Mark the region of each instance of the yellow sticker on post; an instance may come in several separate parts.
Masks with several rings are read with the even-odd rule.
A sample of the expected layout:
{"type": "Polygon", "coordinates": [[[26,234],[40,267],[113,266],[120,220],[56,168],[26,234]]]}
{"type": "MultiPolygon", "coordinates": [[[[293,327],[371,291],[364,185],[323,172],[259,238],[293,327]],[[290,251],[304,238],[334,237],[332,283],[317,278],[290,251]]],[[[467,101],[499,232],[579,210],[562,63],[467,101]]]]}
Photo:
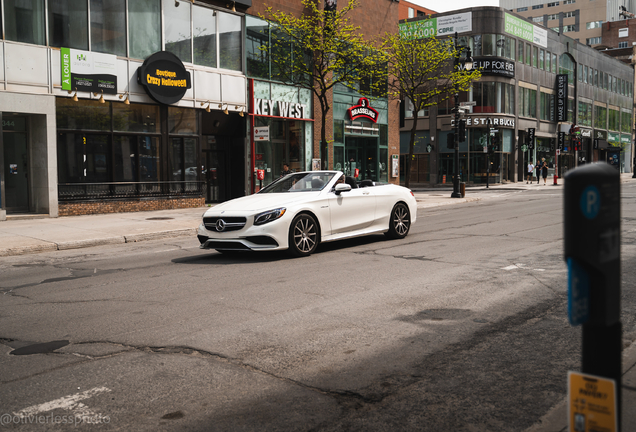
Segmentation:
{"type": "Polygon", "coordinates": [[[568,375],[569,425],[569,432],[617,432],[617,414],[616,385],[615,380],[597,376],[570,371],[568,375]]]}

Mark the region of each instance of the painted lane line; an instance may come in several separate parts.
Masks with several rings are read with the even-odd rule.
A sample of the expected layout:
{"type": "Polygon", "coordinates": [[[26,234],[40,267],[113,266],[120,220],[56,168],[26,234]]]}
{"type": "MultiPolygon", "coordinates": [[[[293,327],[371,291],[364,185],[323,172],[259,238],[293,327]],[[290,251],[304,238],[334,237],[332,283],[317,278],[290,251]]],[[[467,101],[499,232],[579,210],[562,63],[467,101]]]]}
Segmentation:
{"type": "Polygon", "coordinates": [[[87,406],[80,402],[81,401],[103,392],[110,392],[111,390],[105,387],[95,387],[95,388],[76,394],[67,396],[45,403],[28,407],[20,411],[12,413],[13,415],[22,418],[27,418],[56,409],[62,409],[70,411],[76,411],[78,416],[94,416],[96,414],[89,410],[87,406]]]}

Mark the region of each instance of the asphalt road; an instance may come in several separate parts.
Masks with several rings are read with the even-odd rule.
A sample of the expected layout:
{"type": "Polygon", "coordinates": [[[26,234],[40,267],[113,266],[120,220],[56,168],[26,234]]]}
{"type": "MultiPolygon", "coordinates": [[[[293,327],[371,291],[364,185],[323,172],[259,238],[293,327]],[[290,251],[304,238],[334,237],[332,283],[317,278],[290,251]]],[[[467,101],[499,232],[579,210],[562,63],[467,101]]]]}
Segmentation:
{"type": "MultiPolygon", "coordinates": [[[[198,249],[196,239],[174,239],[0,258],[0,430],[68,430],[72,421],[85,416],[79,430],[306,431],[525,431],[566,395],[567,371],[580,368],[580,330],[567,323],[566,269],[562,254],[562,188],[540,187],[529,191],[481,192],[479,202],[421,210],[408,238],[391,242],[379,236],[322,245],[312,257],[291,259],[284,254],[247,254],[228,256],[198,249]]],[[[636,187],[626,183],[622,193],[623,320],[625,345],[636,340],[636,216],[636,187]]]]}

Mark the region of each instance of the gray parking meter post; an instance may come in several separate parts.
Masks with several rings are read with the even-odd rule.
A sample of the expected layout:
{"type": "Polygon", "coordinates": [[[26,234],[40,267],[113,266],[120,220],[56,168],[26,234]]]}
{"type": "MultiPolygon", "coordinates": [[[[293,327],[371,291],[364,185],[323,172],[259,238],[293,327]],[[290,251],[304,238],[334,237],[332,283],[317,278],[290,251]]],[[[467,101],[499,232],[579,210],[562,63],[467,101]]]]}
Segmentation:
{"type": "Polygon", "coordinates": [[[564,257],[568,265],[568,317],[572,325],[582,325],[582,372],[615,380],[619,431],[621,422],[621,375],[622,327],[620,319],[620,176],[616,169],[605,163],[595,163],[576,168],[565,175],[564,196],[564,257]]]}

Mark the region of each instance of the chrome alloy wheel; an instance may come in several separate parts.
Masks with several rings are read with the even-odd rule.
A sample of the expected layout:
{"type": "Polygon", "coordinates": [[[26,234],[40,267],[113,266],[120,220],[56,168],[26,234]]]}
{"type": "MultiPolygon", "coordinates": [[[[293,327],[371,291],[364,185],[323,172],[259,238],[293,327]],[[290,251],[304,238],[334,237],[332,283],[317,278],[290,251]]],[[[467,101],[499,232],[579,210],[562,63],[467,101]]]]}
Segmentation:
{"type": "Polygon", "coordinates": [[[314,252],[317,246],[318,236],[318,228],[315,220],[310,214],[300,214],[293,220],[290,232],[290,251],[293,255],[300,256],[305,256],[314,252]]]}
{"type": "Polygon", "coordinates": [[[389,224],[389,229],[386,235],[388,238],[399,239],[406,237],[410,228],[410,212],[408,207],[403,203],[397,203],[394,207],[391,213],[389,224]]]}
{"type": "Polygon", "coordinates": [[[393,222],[395,231],[398,235],[403,236],[407,234],[409,230],[410,219],[408,210],[404,205],[397,207],[394,213],[393,222]]]}

